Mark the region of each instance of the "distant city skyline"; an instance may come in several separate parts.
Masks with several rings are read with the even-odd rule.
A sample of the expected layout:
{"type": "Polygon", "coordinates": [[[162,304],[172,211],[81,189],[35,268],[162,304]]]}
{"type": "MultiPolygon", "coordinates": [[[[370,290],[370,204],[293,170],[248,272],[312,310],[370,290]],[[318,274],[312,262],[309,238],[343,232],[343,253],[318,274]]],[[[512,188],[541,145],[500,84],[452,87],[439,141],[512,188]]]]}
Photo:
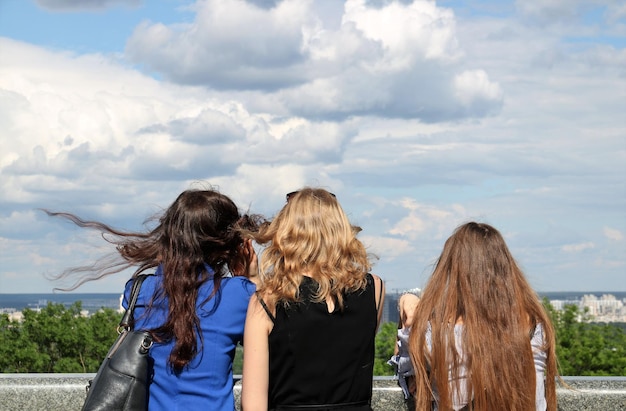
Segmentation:
{"type": "MultiPolygon", "coordinates": [[[[77,301],[81,300],[84,313],[89,315],[103,307],[121,310],[121,294],[111,293],[94,294],[77,293],[45,294],[0,294],[0,314],[7,314],[11,320],[17,321],[21,320],[23,309],[39,309],[45,306],[49,302],[56,304],[61,303],[67,307],[77,301]]],[[[559,291],[550,293],[540,293],[540,297],[547,297],[555,310],[562,310],[566,304],[575,304],[582,312],[585,308],[589,309],[589,314],[593,316],[595,321],[604,322],[626,322],[626,292],[617,292],[613,293],[600,291],[574,292],[559,291]]],[[[399,318],[397,305],[399,297],[403,291],[387,291],[381,318],[381,322],[397,322],[399,318]]]]}
{"type": "MultiPolygon", "coordinates": [[[[242,209],[272,217],[284,204],[286,193],[305,185],[322,186],[334,192],[354,224],[364,228],[359,237],[376,258],[372,271],[381,276],[391,291],[424,286],[447,237],[459,225],[472,219],[491,224],[500,230],[536,291],[626,290],[626,9],[616,0],[541,1],[531,0],[313,0],[206,0],[120,1],[25,0],[0,2],[0,264],[0,293],[50,292],[61,283],[46,279],[68,267],[86,264],[111,251],[98,235],[47,217],[39,208],[67,211],[120,228],[141,229],[143,220],[166,208],[183,189],[212,185],[231,197],[242,209]]],[[[132,271],[83,285],[77,292],[119,292],[132,271]]]]}

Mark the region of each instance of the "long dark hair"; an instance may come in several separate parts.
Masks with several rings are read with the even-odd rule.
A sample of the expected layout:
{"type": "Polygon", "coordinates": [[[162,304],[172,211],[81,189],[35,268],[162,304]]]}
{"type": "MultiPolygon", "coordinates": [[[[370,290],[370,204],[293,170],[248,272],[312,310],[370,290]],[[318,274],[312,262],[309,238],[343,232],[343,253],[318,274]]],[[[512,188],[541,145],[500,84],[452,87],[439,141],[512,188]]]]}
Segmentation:
{"type": "Polygon", "coordinates": [[[48,215],[67,219],[81,227],[99,230],[106,241],[116,246],[117,258],[106,257],[98,261],[94,265],[69,268],[54,278],[60,279],[67,277],[77,278],[74,284],[65,290],[74,289],[84,283],[135,266],[139,267],[135,275],[159,265],[163,266],[163,283],[154,296],[154,301],[167,298],[169,312],[165,323],[152,331],[157,341],[175,341],[168,360],[173,369],[180,371],[194,358],[198,351],[197,337],[200,324],[196,311],[198,288],[212,277],[214,284],[212,297],[219,288],[221,280],[228,272],[245,266],[240,250],[243,240],[238,230],[242,228],[249,230],[255,230],[260,217],[239,214],[238,208],[230,198],[213,190],[187,190],[180,194],[158,220],[158,226],[147,232],[130,232],[118,230],[100,222],[83,220],[73,214],[45,211],[48,215]],[[206,266],[210,267],[214,274],[207,272],[206,266]]]}

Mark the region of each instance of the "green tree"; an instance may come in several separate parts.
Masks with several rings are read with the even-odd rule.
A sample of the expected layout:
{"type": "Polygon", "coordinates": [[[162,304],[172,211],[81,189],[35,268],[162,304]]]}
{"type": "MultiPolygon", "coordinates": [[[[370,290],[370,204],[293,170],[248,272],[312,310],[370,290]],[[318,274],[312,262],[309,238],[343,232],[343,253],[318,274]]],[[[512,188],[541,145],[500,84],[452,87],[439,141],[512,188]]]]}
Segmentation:
{"type": "Polygon", "coordinates": [[[50,303],[39,312],[28,309],[24,311],[23,329],[31,341],[38,345],[40,351],[49,357],[49,361],[40,372],[87,372],[81,360],[88,333],[87,319],[81,316],[81,303],[77,302],[67,309],[61,304],[50,303]]]}
{"type": "Polygon", "coordinates": [[[394,370],[387,362],[393,354],[396,343],[397,333],[397,324],[393,322],[386,322],[380,326],[379,330],[376,336],[375,343],[374,375],[381,376],[390,375],[394,375],[394,370]]]}
{"type": "Polygon", "coordinates": [[[593,319],[586,309],[582,311],[575,305],[566,305],[562,311],[554,310],[548,301],[544,299],[544,303],[552,319],[556,335],[556,350],[560,373],[567,376],[621,376],[626,375],[626,334],[621,327],[611,324],[592,323],[593,319]]]}
{"type": "Polygon", "coordinates": [[[104,308],[91,315],[88,322],[90,329],[89,337],[92,339],[88,345],[86,368],[97,371],[101,361],[103,360],[118,336],[117,330],[121,317],[120,313],[110,308],[104,308]]]}
{"type": "MultiPolygon", "coordinates": [[[[51,372],[95,372],[117,336],[116,328],[121,314],[109,309],[103,309],[88,317],[81,315],[81,305],[79,301],[66,309],[62,304],[49,304],[40,311],[24,310],[23,322],[10,321],[6,314],[0,315],[0,372],[6,373],[51,372]]],[[[576,376],[626,376],[626,331],[623,324],[610,324],[594,323],[587,311],[580,311],[577,306],[569,305],[561,311],[555,311],[548,301],[543,301],[550,314],[556,331],[557,353],[561,374],[576,376]]],[[[393,375],[393,368],[386,363],[395,349],[397,327],[395,323],[389,322],[381,325],[375,341],[375,352],[374,375],[393,375]]],[[[241,374],[242,349],[238,346],[234,367],[235,374],[241,374]]]]}
{"type": "Polygon", "coordinates": [[[31,341],[22,328],[21,323],[10,321],[7,314],[0,315],[0,372],[7,373],[27,373],[42,369],[49,360],[47,355],[39,351],[37,344],[31,341]]]}
{"type": "Polygon", "coordinates": [[[106,309],[87,317],[81,314],[81,303],[77,302],[67,309],[61,304],[49,304],[39,311],[27,309],[23,313],[24,319],[20,322],[11,322],[6,315],[0,317],[0,372],[53,372],[57,373],[80,372],[95,372],[117,335],[116,330],[120,315],[111,309],[106,309]]]}
{"type": "Polygon", "coordinates": [[[244,350],[242,346],[241,345],[237,345],[235,354],[233,362],[233,374],[237,375],[241,375],[243,371],[243,362],[244,350]]]}

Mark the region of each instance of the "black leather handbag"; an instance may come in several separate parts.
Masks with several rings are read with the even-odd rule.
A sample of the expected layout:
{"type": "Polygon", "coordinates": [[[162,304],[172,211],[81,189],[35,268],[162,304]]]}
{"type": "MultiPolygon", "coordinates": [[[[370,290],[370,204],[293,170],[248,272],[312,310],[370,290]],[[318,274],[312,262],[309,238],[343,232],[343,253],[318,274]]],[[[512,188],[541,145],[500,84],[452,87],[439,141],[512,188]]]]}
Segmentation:
{"type": "Polygon", "coordinates": [[[152,372],[152,360],[148,354],[153,342],[151,334],[145,331],[133,331],[133,313],[141,285],[146,276],[152,274],[140,274],[135,279],[131,293],[129,304],[120,322],[118,329],[119,335],[101,365],[94,379],[89,381],[87,388],[87,396],[81,411],[144,411],[148,409],[148,387],[152,372]]]}

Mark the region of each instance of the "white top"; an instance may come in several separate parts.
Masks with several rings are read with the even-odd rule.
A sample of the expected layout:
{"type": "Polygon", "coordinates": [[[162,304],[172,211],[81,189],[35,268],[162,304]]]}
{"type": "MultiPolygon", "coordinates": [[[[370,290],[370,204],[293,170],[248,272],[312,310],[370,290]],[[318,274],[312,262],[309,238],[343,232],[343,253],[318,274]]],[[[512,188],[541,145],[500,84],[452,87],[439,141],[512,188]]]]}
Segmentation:
{"type": "MultiPolygon", "coordinates": [[[[545,374],[547,354],[542,348],[543,342],[543,329],[542,324],[537,324],[530,342],[533,353],[536,376],[536,411],[545,411],[547,407],[545,396],[545,374]]],[[[462,324],[456,324],[454,329],[456,350],[461,357],[461,363],[459,372],[460,384],[460,392],[453,392],[453,406],[454,410],[460,410],[470,402],[472,395],[467,393],[466,387],[467,371],[463,362],[463,350],[461,344],[462,324]]],[[[428,323],[426,334],[426,344],[429,351],[432,351],[432,331],[430,323],[428,323]]],[[[436,386],[433,389],[436,399],[438,394],[436,386]]],[[[437,403],[435,400],[434,410],[438,410],[437,403]]],[[[449,383],[452,379],[450,369],[449,374],[449,383]]],[[[454,390],[455,385],[451,384],[450,388],[454,390]]]]}

